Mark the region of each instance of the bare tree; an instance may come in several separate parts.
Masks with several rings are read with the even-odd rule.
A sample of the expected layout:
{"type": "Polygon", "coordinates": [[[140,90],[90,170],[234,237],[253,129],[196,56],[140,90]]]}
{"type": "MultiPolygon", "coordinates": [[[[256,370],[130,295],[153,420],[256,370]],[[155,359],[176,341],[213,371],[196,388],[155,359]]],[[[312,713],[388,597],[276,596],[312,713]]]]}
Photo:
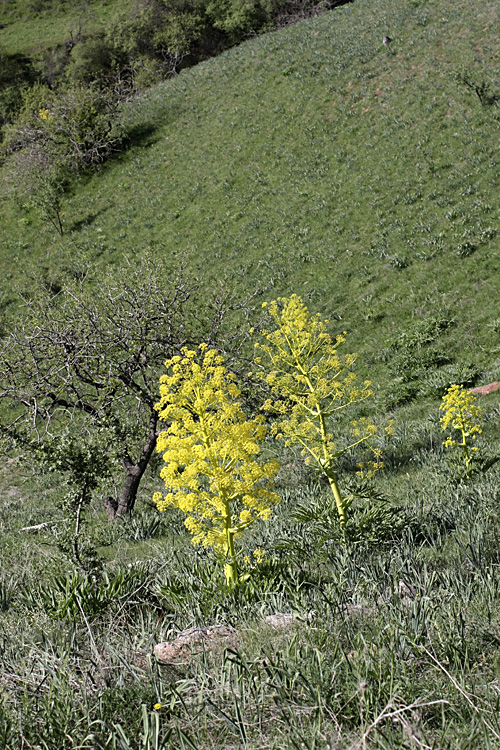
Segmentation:
{"type": "Polygon", "coordinates": [[[154,406],[158,399],[158,385],[164,360],[179,352],[183,346],[194,346],[203,341],[223,351],[230,361],[238,357],[247,334],[237,332],[235,320],[247,307],[222,288],[205,304],[197,280],[189,280],[182,269],[175,274],[165,265],[146,258],[137,268],[131,265],[100,280],[87,275],[64,286],[57,294],[40,288],[36,295],[25,296],[18,320],[0,343],[0,399],[9,403],[13,417],[5,428],[13,434],[29,425],[32,434],[40,441],[71,425],[76,432],[100,433],[125,471],[119,495],[105,499],[106,513],[111,518],[132,512],[141,480],[155,449],[158,432],[158,416],[154,406]]]}

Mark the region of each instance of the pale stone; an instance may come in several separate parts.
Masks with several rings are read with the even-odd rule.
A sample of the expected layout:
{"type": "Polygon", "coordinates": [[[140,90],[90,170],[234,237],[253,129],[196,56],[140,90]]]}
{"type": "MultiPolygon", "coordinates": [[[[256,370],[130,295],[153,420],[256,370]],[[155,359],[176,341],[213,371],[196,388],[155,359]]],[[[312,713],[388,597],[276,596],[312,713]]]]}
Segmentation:
{"type": "Polygon", "coordinates": [[[266,616],[265,619],[266,624],[273,628],[278,629],[287,629],[296,625],[300,622],[298,618],[295,615],[291,614],[276,613],[271,615],[266,616]]]}
{"type": "Polygon", "coordinates": [[[500,388],[500,382],[496,381],[486,385],[470,389],[470,394],[481,395],[487,395],[496,391],[500,388]]]}
{"type": "Polygon", "coordinates": [[[206,627],[193,627],[180,632],[174,640],[160,643],[154,647],[154,653],[158,662],[165,664],[174,664],[187,661],[193,655],[219,647],[234,647],[237,642],[237,631],[230,626],[222,625],[214,625],[206,627]]]}

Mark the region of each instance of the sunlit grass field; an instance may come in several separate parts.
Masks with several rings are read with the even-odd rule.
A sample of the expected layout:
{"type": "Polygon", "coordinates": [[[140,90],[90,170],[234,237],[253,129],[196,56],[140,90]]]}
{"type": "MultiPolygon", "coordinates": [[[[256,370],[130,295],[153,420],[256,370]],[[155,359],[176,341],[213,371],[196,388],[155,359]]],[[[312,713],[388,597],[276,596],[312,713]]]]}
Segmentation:
{"type": "Polygon", "coordinates": [[[351,538],[343,542],[339,536],[338,521],[326,489],[306,474],[297,461],[285,461],[278,487],[283,500],[271,518],[244,541],[243,552],[257,546],[267,552],[263,562],[250,568],[251,580],[232,593],[224,588],[222,567],[208,554],[191,546],[181,518],[172,511],[159,518],[146,499],[159,483],[151,478],[133,520],[110,527],[95,512],[91,527],[105,561],[105,576],[96,582],[70,570],[54,549],[54,528],[37,533],[20,530],[26,525],[60,518],[54,504],[58,489],[40,476],[36,482],[38,503],[30,497],[35,480],[13,485],[4,473],[2,484],[2,570],[1,589],[3,706],[0,727],[6,748],[136,748],[169,747],[280,748],[495,748],[499,746],[498,697],[499,642],[498,469],[467,485],[454,483],[446,473],[436,425],[400,423],[378,489],[390,502],[371,501],[371,522],[362,503],[352,513],[351,538]],[[157,666],[151,650],[156,642],[172,639],[184,628],[225,623],[237,629],[237,641],[194,656],[174,666],[157,666]],[[264,618],[278,612],[296,617],[287,631],[273,630],[264,618]],[[158,744],[143,739],[158,729],[158,744]]]}
{"type": "Polygon", "coordinates": [[[122,257],[149,247],[178,264],[187,254],[191,265],[208,277],[227,273],[244,288],[261,290],[264,295],[295,291],[328,315],[336,315],[364,349],[387,338],[409,319],[434,312],[451,316],[458,322],[452,348],[487,365],[491,335],[488,325],[496,316],[489,303],[497,284],[498,221],[497,186],[498,107],[482,107],[476,95],[453,77],[463,66],[495,87],[498,76],[498,52],[494,45],[497,16],[494,6],[460,3],[384,3],[383,9],[359,1],[290,28],[257,38],[152,90],[122,113],[133,147],[89,180],[75,186],[64,207],[65,238],[61,239],[5,197],[2,208],[4,292],[8,297],[16,275],[34,263],[51,274],[81,246],[105,263],[118,263],[122,257]],[[385,32],[394,37],[393,56],[380,43],[385,32]]]}
{"type": "MultiPolygon", "coordinates": [[[[92,176],[73,184],[65,199],[62,238],[16,201],[4,166],[0,224],[0,286],[4,315],[19,314],[14,287],[27,285],[33,272],[55,285],[79,258],[122,274],[122,262],[147,252],[199,276],[206,296],[221,277],[242,296],[256,293],[255,306],[283,294],[299,293],[312,311],[329,316],[334,332],[347,331],[347,351],[359,351],[358,372],[373,381],[374,415],[395,417],[395,433],[383,445],[384,468],[376,477],[372,497],[353,506],[350,532],[344,539],[327,491],[294,451],[266,446],[283,464],[276,487],[283,500],[269,521],[256,526],[243,543],[242,555],[262,547],[265,561],[249,568],[250,580],[233,593],[224,588],[222,569],[211,553],[192,547],[180,513],[158,514],[150,499],[160,486],[158,461],[152,463],[133,519],[109,525],[96,499],[88,523],[105,567],[100,584],[73,570],[56,548],[61,488],[56,475],[43,476],[16,458],[2,467],[0,486],[0,746],[10,750],[217,748],[336,750],[374,748],[490,749],[500,747],[499,465],[460,482],[446,458],[439,412],[440,398],[452,381],[474,386],[500,379],[498,151],[500,108],[486,104],[456,77],[463,71],[500,94],[499,9],[491,2],[358,1],[284,30],[258,37],[157,87],[122,109],[129,147],[92,176]],[[159,667],[152,655],[153,645],[190,626],[229,624],[238,630],[238,643],[196,656],[174,667],[159,667]],[[279,612],[297,617],[289,631],[272,631],[263,618],[279,612]],[[384,33],[393,38],[393,55],[381,44],[384,33]],[[54,524],[38,532],[22,530],[43,522],[54,524]]],[[[483,425],[478,454],[491,457],[500,452],[498,392],[482,398],[483,425]]],[[[342,483],[351,481],[356,467],[347,456],[339,468],[342,483]]],[[[21,29],[0,29],[0,44],[21,36],[21,29]]]]}
{"type": "Polygon", "coordinates": [[[56,3],[43,12],[33,13],[22,0],[5,0],[0,7],[2,26],[0,30],[0,46],[7,52],[13,54],[19,53],[31,55],[36,59],[42,58],[43,54],[70,39],[75,38],[82,26],[87,32],[105,28],[109,21],[130,5],[128,0],[95,0],[82,4],[56,3]]]}

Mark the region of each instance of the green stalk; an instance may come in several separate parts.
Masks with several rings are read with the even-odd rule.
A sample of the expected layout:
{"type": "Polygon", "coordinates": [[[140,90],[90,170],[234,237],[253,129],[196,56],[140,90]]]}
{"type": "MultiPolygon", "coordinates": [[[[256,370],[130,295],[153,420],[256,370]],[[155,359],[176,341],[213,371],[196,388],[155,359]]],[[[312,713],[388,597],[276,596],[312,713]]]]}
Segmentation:
{"type": "MultiPolygon", "coordinates": [[[[226,557],[225,570],[226,581],[229,587],[233,588],[239,583],[239,579],[236,556],[234,545],[234,532],[232,529],[230,503],[222,493],[221,498],[224,505],[224,526],[225,542],[224,549],[226,557]]],[[[211,443],[205,423],[204,414],[199,414],[200,423],[202,431],[204,444],[208,451],[211,465],[216,469],[217,463],[212,454],[211,443]]]]}
{"type": "Polygon", "coordinates": [[[327,444],[327,435],[325,419],[320,407],[318,403],[318,413],[320,424],[321,440],[323,452],[324,470],[329,482],[330,487],[334,496],[336,505],[338,511],[341,527],[346,524],[347,518],[345,504],[340,490],[335,472],[331,464],[331,458],[328,451],[327,444]]]}
{"type": "Polygon", "coordinates": [[[345,503],[340,490],[335,472],[332,465],[331,458],[328,449],[328,439],[325,419],[320,402],[316,397],[315,393],[315,389],[308,375],[302,366],[298,357],[294,351],[294,355],[296,359],[297,367],[305,377],[308,387],[315,398],[317,411],[316,414],[319,419],[320,427],[321,441],[323,456],[322,468],[327,478],[335,500],[341,526],[345,526],[347,519],[345,503]]]}
{"type": "Polygon", "coordinates": [[[470,460],[470,456],[466,440],[466,436],[465,432],[463,428],[461,428],[462,436],[463,440],[461,446],[463,448],[465,457],[466,466],[467,470],[469,468],[470,460]]]}
{"type": "Polygon", "coordinates": [[[234,531],[231,524],[231,515],[228,501],[224,498],[223,500],[225,509],[224,525],[225,537],[225,554],[226,552],[225,569],[226,581],[229,587],[233,588],[239,584],[239,578],[236,555],[234,545],[234,531]]]}

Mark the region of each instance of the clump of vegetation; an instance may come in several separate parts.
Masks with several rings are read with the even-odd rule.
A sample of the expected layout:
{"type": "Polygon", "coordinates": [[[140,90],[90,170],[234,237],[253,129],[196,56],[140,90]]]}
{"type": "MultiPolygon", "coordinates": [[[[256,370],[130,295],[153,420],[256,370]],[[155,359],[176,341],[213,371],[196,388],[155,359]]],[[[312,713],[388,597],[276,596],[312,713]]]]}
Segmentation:
{"type": "MultiPolygon", "coordinates": [[[[88,4],[79,7],[73,2],[65,2],[63,12],[79,11],[69,36],[56,47],[44,52],[46,57],[41,60],[0,52],[2,72],[0,76],[0,126],[14,118],[19,107],[19,85],[28,87],[34,82],[49,85],[54,92],[89,86],[116,96],[114,101],[121,101],[178,72],[184,67],[193,65],[239,43],[248,37],[323,12],[345,0],[325,3],[318,0],[288,0],[278,3],[267,0],[230,0],[223,2],[208,0],[143,0],[139,7],[132,5],[119,10],[105,28],[96,27],[96,11],[88,4]]],[[[3,14],[11,23],[61,10],[60,4],[32,0],[27,7],[9,3],[3,14]]]]}
{"type": "Polygon", "coordinates": [[[59,234],[63,235],[63,226],[61,205],[65,189],[70,179],[80,172],[99,167],[111,154],[119,150],[122,138],[116,115],[116,103],[111,95],[92,86],[77,85],[55,93],[47,85],[35,85],[25,91],[19,114],[5,129],[3,149],[7,157],[7,165],[10,180],[20,200],[38,209],[44,219],[53,224],[59,234]]]}
{"type": "Polygon", "coordinates": [[[458,462],[461,466],[461,472],[466,476],[470,475],[475,464],[477,468],[478,462],[474,460],[478,447],[474,444],[478,436],[482,434],[481,421],[481,409],[477,402],[477,398],[461,385],[452,384],[441,401],[440,410],[444,413],[440,420],[443,431],[451,428],[452,434],[448,436],[444,442],[444,446],[448,448],[456,448],[459,456],[458,462]],[[457,432],[459,437],[457,441],[457,432]]]}
{"type": "MultiPolygon", "coordinates": [[[[77,25],[70,37],[49,53],[43,62],[0,51],[0,153],[7,158],[10,182],[14,193],[25,206],[37,209],[43,220],[49,222],[61,236],[64,231],[62,200],[75,175],[95,170],[125,146],[128,135],[123,128],[120,113],[123,104],[153,85],[204,59],[216,55],[251,35],[287,22],[319,12],[321,4],[316,0],[299,3],[300,13],[294,19],[295,0],[277,5],[269,0],[233,0],[223,3],[201,0],[144,0],[139,8],[127,8],[104,30],[91,28],[93,17],[88,5],[81,10],[77,25]]],[[[55,10],[52,4],[34,2],[28,11],[34,14],[55,10]]],[[[12,19],[22,10],[10,7],[12,19]]]]}
{"type": "Polygon", "coordinates": [[[382,466],[380,448],[369,445],[378,428],[365,416],[353,421],[347,427],[338,423],[343,412],[373,396],[369,381],[358,385],[352,368],[357,358],[355,354],[339,355],[337,349],[345,340],[345,334],[340,334],[333,340],[327,330],[327,321],[322,320],[320,314],[312,315],[300,297],[293,295],[289,298],[280,298],[269,305],[269,313],[277,327],[275,331],[262,330],[265,343],[257,343],[257,347],[265,356],[265,380],[274,395],[264,403],[263,409],[279,416],[272,428],[272,433],[289,445],[299,444],[307,464],[313,464],[327,479],[334,497],[341,524],[346,525],[348,507],[354,496],[345,497],[340,489],[335,465],[339,458],[363,443],[371,448],[372,458],[359,464],[359,477],[367,480],[382,466]],[[332,432],[333,423],[337,432],[344,433],[336,435],[332,432]]]}
{"type": "Polygon", "coordinates": [[[0,47],[0,135],[4,126],[21,107],[24,92],[36,81],[36,75],[33,64],[29,57],[19,53],[13,54],[9,54],[0,47]]]}
{"type": "Polygon", "coordinates": [[[438,393],[432,395],[440,395],[439,388],[443,389],[449,384],[446,378],[452,377],[451,373],[447,371],[445,366],[449,364],[450,360],[443,347],[436,344],[442,334],[455,324],[452,319],[444,317],[431,316],[425,319],[414,322],[405,329],[400,332],[390,346],[382,350],[381,357],[387,361],[389,369],[394,378],[394,383],[390,397],[391,402],[396,405],[413,400],[418,395],[427,395],[437,388],[438,393]]]}
{"type": "Polygon", "coordinates": [[[263,462],[257,459],[267,431],[262,417],[247,418],[238,399],[241,395],[233,374],[226,371],[223,358],[205,344],[201,344],[198,352],[184,348],[181,355],[166,361],[165,366],[170,373],[161,377],[160,391],[161,399],[157,406],[161,420],[171,425],[158,436],[157,448],[166,464],[160,473],[168,494],[157,493],[154,499],[160,511],[175,506],[186,514],[186,527],[193,536],[193,543],[213,548],[224,560],[227,585],[231,587],[240,583],[235,540],[259,519],[268,520],[272,507],[280,499],[268,486],[279,471],[279,464],[273,460],[263,462]]]}
{"type": "MultiPolygon", "coordinates": [[[[110,519],[132,514],[140,484],[154,453],[158,433],[157,390],[158,370],[168,354],[175,355],[187,344],[195,345],[202,336],[227,351],[227,357],[235,360],[247,334],[242,332],[238,317],[250,303],[237,301],[224,284],[206,306],[198,300],[198,280],[187,277],[183,269],[173,273],[171,266],[145,257],[137,264],[127,263],[118,279],[112,272],[102,276],[97,269],[90,274],[85,256],[74,260],[65,277],[46,285],[39,281],[21,299],[24,306],[24,318],[16,320],[0,343],[0,398],[4,405],[4,421],[13,436],[25,437],[26,431],[36,444],[50,446],[58,435],[72,434],[75,444],[88,438],[91,444],[102,443],[108,455],[115,486],[104,502],[110,519]]],[[[60,469],[60,462],[54,457],[54,470],[60,469]]]]}
{"type": "Polygon", "coordinates": [[[500,102],[500,93],[492,90],[492,83],[488,78],[489,71],[479,71],[472,65],[468,67],[464,66],[455,74],[455,80],[469,90],[475,93],[481,105],[485,107],[496,105],[500,102]]]}

